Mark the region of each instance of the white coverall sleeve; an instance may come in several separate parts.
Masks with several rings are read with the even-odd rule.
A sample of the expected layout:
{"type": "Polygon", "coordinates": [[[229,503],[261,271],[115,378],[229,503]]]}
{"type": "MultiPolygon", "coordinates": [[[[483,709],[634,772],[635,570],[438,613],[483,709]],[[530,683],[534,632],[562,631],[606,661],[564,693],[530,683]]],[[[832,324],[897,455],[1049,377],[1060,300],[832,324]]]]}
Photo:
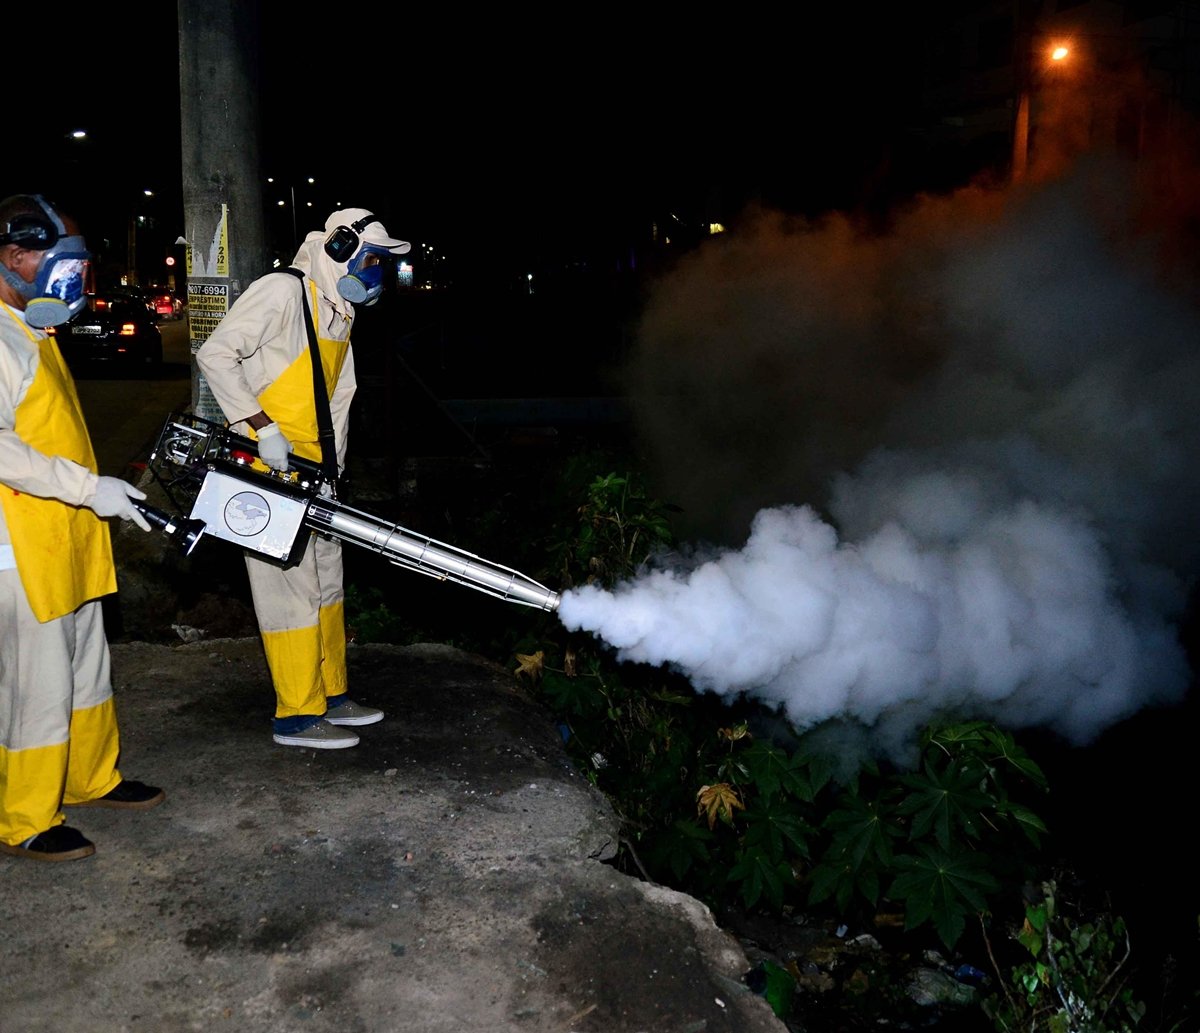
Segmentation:
{"type": "Polygon", "coordinates": [[[48,455],[30,447],[15,432],[15,412],[33,380],[38,361],[36,353],[12,345],[0,338],[0,484],[34,496],[57,499],[73,505],[80,505],[94,493],[99,478],[82,465],[63,457],[48,455]]]}
{"type": "Polygon", "coordinates": [[[234,303],[213,332],[196,353],[197,365],[230,424],[238,423],[261,410],[256,390],[246,377],[242,362],[272,340],[289,321],[287,310],[300,297],[296,283],[289,275],[264,276],[253,282],[234,303]]]}

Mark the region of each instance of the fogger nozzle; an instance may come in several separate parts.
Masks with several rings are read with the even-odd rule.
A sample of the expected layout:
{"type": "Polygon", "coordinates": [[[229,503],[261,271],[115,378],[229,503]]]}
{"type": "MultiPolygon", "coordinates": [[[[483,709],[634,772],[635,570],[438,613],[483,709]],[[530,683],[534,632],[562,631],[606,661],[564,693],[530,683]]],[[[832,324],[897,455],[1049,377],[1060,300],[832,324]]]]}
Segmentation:
{"type": "Polygon", "coordinates": [[[380,553],[396,565],[443,580],[449,580],[507,601],[547,611],[558,610],[560,595],[516,570],[494,563],[474,554],[420,534],[396,524],[383,522],[371,514],[355,510],[339,502],[317,500],[309,506],[304,520],[307,524],[320,532],[380,553]]]}

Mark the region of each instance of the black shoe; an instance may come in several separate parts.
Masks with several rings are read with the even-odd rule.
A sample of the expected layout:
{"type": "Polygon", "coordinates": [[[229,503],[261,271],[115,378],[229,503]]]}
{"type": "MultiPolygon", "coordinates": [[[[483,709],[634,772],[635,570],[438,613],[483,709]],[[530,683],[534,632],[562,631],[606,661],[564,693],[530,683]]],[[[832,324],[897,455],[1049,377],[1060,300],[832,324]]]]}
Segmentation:
{"type": "Polygon", "coordinates": [[[128,809],[150,809],[165,800],[165,792],[160,788],[147,785],[138,781],[124,779],[106,795],[92,800],[84,801],[73,805],[83,807],[98,807],[128,809]]]}
{"type": "Polygon", "coordinates": [[[71,860],[86,857],[95,853],[95,846],[77,830],[65,825],[57,825],[39,834],[23,845],[13,845],[0,843],[0,852],[36,860],[55,862],[71,860]]]}

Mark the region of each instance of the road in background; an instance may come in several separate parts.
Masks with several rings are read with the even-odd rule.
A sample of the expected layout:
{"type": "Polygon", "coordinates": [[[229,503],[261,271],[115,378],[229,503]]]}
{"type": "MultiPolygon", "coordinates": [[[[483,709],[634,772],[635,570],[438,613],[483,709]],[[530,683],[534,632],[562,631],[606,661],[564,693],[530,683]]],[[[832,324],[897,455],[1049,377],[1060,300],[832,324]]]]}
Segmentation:
{"type": "Polygon", "coordinates": [[[191,360],[187,318],[160,323],[163,341],[163,365],[154,377],[107,378],[103,373],[75,372],[77,389],[102,475],[121,476],[136,482],[170,412],[187,409],[191,402],[190,364],[191,360]]]}

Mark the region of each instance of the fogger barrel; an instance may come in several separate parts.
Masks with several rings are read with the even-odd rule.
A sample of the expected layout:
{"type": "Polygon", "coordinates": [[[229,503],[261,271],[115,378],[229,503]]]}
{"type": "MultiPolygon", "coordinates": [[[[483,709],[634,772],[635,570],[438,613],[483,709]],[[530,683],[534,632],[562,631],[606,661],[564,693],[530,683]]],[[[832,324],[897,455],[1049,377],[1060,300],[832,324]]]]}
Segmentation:
{"type": "Polygon", "coordinates": [[[291,455],[288,473],[255,468],[256,444],[219,425],[187,414],[174,413],[168,418],[149,463],[150,469],[175,505],[189,512],[188,532],[198,538],[195,528],[202,525],[204,534],[225,540],[285,568],[300,563],[311,532],[375,551],[397,566],[468,587],[503,600],[547,611],[557,610],[561,596],[518,571],[349,506],[337,499],[319,464],[291,455]]]}
{"type": "Polygon", "coordinates": [[[436,577],[456,581],[506,600],[548,610],[556,610],[560,596],[525,575],[411,531],[397,524],[385,524],[375,517],[336,502],[322,499],[310,505],[305,519],[308,524],[319,532],[379,552],[395,564],[436,577]]]}

